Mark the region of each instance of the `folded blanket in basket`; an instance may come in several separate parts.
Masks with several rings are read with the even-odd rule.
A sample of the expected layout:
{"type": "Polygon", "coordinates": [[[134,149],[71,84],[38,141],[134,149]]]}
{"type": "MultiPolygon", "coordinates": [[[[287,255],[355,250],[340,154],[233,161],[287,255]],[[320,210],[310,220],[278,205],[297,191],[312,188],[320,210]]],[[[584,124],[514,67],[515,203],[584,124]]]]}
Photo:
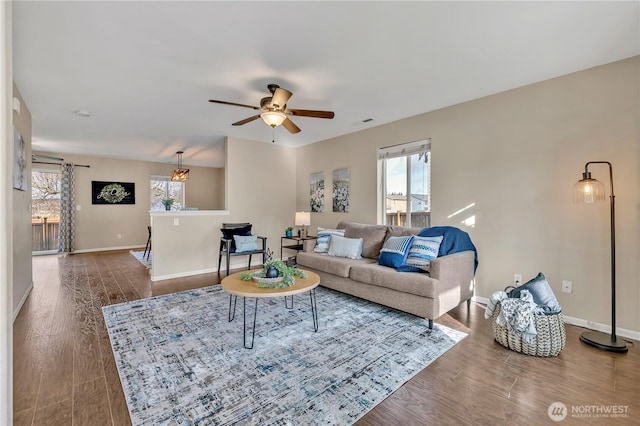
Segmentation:
{"type": "Polygon", "coordinates": [[[495,309],[497,303],[500,302],[508,297],[508,294],[504,291],[495,291],[490,297],[485,309],[485,319],[491,318],[495,309]]]}
{"type": "Polygon", "coordinates": [[[520,298],[507,298],[501,301],[501,308],[500,313],[496,321],[499,325],[503,325],[507,324],[514,331],[522,334],[523,339],[530,341],[537,333],[535,322],[534,315],[543,313],[542,309],[535,303],[531,294],[528,290],[520,290],[520,298]]]}

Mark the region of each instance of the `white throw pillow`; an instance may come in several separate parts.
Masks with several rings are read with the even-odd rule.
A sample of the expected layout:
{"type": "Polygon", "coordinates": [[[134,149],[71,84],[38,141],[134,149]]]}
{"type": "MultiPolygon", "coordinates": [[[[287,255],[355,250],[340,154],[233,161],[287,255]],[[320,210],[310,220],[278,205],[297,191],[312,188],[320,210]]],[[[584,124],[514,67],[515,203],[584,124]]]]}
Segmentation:
{"type": "Polygon", "coordinates": [[[347,238],[336,235],[332,235],[330,239],[328,251],[329,256],[343,257],[353,259],[361,259],[363,242],[363,238],[347,238]]]}

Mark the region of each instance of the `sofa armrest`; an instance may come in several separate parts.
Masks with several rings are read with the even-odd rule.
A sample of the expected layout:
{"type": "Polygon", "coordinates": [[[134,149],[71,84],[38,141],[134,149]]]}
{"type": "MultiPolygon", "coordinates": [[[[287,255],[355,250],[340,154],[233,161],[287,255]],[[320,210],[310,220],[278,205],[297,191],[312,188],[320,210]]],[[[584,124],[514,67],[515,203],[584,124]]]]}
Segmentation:
{"type": "Polygon", "coordinates": [[[430,276],[435,279],[442,280],[468,281],[473,279],[474,273],[474,255],[473,251],[464,251],[432,259],[430,263],[430,276]]]}
{"type": "Polygon", "coordinates": [[[313,252],[314,247],[315,248],[317,241],[316,239],[310,239],[308,240],[303,240],[303,251],[306,252],[313,252]]]}

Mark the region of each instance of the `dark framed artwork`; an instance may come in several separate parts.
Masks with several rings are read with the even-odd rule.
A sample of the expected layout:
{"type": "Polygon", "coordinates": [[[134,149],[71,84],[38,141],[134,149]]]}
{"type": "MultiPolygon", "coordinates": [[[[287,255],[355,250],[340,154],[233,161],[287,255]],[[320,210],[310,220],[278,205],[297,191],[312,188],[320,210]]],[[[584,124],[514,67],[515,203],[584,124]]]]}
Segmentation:
{"type": "Polygon", "coordinates": [[[121,182],[92,181],[92,204],[109,204],[113,205],[120,204],[135,204],[135,183],[121,182]]]}
{"type": "Polygon", "coordinates": [[[26,191],[27,187],[27,179],[26,172],[27,164],[25,143],[18,129],[14,126],[13,150],[14,154],[13,169],[13,188],[23,191],[26,191]]]}
{"type": "Polygon", "coordinates": [[[311,173],[309,182],[310,190],[310,206],[311,212],[323,212],[324,208],[324,172],[319,172],[317,173],[311,173]]]}
{"type": "Polygon", "coordinates": [[[333,212],[349,212],[350,206],[350,169],[346,168],[333,171],[333,212]]]}

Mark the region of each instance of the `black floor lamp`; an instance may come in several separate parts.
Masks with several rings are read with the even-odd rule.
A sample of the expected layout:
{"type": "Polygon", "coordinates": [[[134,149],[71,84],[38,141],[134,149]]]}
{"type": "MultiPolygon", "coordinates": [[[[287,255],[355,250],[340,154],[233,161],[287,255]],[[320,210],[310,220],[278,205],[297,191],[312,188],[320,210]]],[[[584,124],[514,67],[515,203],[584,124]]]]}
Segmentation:
{"type": "Polygon", "coordinates": [[[616,334],[616,303],[615,238],[615,200],[613,184],[613,176],[611,163],[604,161],[595,161],[586,163],[583,177],[574,187],[574,202],[582,203],[605,202],[605,196],[604,183],[592,178],[588,168],[589,164],[608,164],[611,184],[610,199],[611,245],[611,334],[594,331],[583,332],[580,337],[581,341],[587,344],[598,348],[602,350],[623,353],[628,351],[626,344],[622,339],[617,339],[616,334]]]}

